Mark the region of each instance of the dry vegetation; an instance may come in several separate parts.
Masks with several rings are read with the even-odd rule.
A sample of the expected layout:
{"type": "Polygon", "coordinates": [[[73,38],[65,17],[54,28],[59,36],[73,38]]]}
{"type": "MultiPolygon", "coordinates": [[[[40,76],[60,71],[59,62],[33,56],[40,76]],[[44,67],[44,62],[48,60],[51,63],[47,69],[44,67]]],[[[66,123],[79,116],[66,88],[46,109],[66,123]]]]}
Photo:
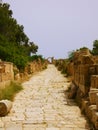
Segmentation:
{"type": "Polygon", "coordinates": [[[7,99],[12,101],[14,98],[15,94],[19,92],[19,91],[23,89],[21,85],[21,84],[15,82],[11,82],[10,85],[2,89],[0,89],[0,100],[2,100],[7,99]]]}

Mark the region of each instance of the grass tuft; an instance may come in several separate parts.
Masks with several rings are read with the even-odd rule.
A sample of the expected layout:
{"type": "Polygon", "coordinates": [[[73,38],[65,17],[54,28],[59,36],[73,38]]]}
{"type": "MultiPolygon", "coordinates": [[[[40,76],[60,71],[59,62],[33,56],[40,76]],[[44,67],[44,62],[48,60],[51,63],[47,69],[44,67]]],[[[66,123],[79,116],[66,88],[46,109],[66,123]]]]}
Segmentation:
{"type": "Polygon", "coordinates": [[[21,90],[23,89],[21,85],[21,84],[15,82],[11,82],[10,85],[5,87],[6,88],[0,89],[0,100],[8,99],[9,100],[13,101],[14,98],[16,94],[17,93],[21,90]]]}

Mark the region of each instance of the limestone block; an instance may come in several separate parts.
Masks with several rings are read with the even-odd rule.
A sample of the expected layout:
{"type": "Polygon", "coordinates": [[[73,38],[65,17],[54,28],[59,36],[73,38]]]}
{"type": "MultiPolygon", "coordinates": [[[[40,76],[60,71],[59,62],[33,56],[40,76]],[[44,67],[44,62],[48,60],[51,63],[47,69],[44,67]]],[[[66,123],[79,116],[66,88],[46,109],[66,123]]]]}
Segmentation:
{"type": "Polygon", "coordinates": [[[89,69],[90,76],[91,75],[95,75],[96,71],[96,70],[95,66],[91,66],[89,69]]]}
{"type": "Polygon", "coordinates": [[[95,120],[93,116],[94,112],[95,114],[96,109],[96,105],[90,105],[87,110],[86,112],[88,117],[92,123],[93,120],[95,120]]]}
{"type": "Polygon", "coordinates": [[[94,125],[98,120],[98,112],[95,110],[93,110],[92,113],[92,121],[94,125]]]}
{"type": "Polygon", "coordinates": [[[81,107],[82,112],[85,112],[89,110],[87,110],[89,106],[89,101],[82,99],[82,109],[81,107]]]}
{"type": "Polygon", "coordinates": [[[98,93],[96,93],[96,107],[98,111],[98,93]]]}
{"type": "Polygon", "coordinates": [[[98,88],[98,75],[92,75],[91,78],[91,87],[94,88],[98,88]]]}
{"type": "Polygon", "coordinates": [[[95,81],[96,75],[92,75],[91,78],[91,87],[94,88],[95,88],[95,81]]]}
{"type": "Polygon", "coordinates": [[[89,86],[90,82],[89,77],[89,72],[88,74],[89,70],[89,65],[85,65],[81,64],[82,65],[79,65],[76,69],[74,73],[74,80],[76,85],[79,86],[80,83],[82,86],[89,86]]]}
{"type": "Polygon", "coordinates": [[[0,103],[0,116],[4,116],[11,110],[12,106],[12,102],[8,100],[1,100],[0,103]]]}
{"type": "Polygon", "coordinates": [[[84,64],[80,65],[80,74],[84,74],[84,75],[88,73],[89,69],[89,66],[87,65],[82,65],[84,64]]]}
{"type": "Polygon", "coordinates": [[[94,110],[92,112],[92,119],[91,120],[94,125],[96,130],[98,130],[98,111],[94,110]]]}
{"type": "Polygon", "coordinates": [[[19,80],[20,78],[20,74],[18,72],[15,76],[15,80],[19,80]]]}
{"type": "Polygon", "coordinates": [[[95,125],[95,129],[98,130],[98,121],[96,121],[94,125],[95,125]]]}
{"type": "Polygon", "coordinates": [[[96,93],[98,93],[98,89],[94,88],[91,88],[89,94],[90,104],[96,104],[96,93]]]}
{"type": "Polygon", "coordinates": [[[96,75],[95,82],[95,88],[98,88],[98,75],[96,75]]]}
{"type": "Polygon", "coordinates": [[[95,65],[95,70],[96,72],[94,73],[98,74],[98,64],[95,65]]]}

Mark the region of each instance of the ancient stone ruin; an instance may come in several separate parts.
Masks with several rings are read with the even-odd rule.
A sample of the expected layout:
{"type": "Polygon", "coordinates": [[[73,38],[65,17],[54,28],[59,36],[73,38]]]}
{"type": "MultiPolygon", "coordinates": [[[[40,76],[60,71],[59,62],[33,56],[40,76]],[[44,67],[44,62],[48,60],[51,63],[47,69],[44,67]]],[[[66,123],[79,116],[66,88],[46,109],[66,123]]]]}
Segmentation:
{"type": "Polygon", "coordinates": [[[14,80],[14,76],[13,65],[11,62],[6,62],[0,61],[0,88],[9,84],[10,84],[10,81],[14,80]]]}
{"type": "Polygon", "coordinates": [[[47,61],[42,62],[40,59],[38,61],[34,61],[29,63],[28,64],[25,68],[23,72],[20,72],[17,67],[14,66],[13,63],[10,62],[0,61],[0,88],[2,88],[9,85],[11,81],[15,80],[20,82],[21,81],[27,80],[29,77],[29,75],[32,75],[34,73],[44,69],[47,67],[47,61]]]}
{"type": "Polygon", "coordinates": [[[12,102],[8,100],[1,100],[0,103],[0,117],[4,116],[8,114],[12,107],[12,102]]]}
{"type": "Polygon", "coordinates": [[[73,60],[69,63],[68,68],[68,72],[72,77],[72,88],[74,85],[74,89],[71,89],[71,91],[69,95],[69,98],[73,98],[74,97],[77,101],[79,105],[81,108],[82,112],[84,112],[87,116],[89,118],[90,122],[92,122],[96,130],[98,129],[98,58],[97,56],[93,56],[90,54],[88,49],[85,49],[75,52],[73,60]]]}

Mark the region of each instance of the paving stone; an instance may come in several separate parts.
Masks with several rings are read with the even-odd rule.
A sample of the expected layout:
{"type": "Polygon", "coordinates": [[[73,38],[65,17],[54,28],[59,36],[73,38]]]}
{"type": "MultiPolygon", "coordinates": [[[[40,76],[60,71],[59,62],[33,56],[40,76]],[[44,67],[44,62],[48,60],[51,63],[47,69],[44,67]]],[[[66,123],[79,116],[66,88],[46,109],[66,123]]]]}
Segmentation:
{"type": "Polygon", "coordinates": [[[5,128],[0,128],[0,130],[5,130],[5,128]]]}
{"type": "Polygon", "coordinates": [[[37,130],[34,128],[30,128],[26,127],[28,128],[23,128],[23,130],[37,130]]]}
{"type": "Polygon", "coordinates": [[[3,128],[4,126],[4,122],[2,121],[0,121],[0,128],[3,128]]]}
{"type": "Polygon", "coordinates": [[[54,128],[50,127],[52,128],[46,128],[46,130],[60,130],[60,128],[54,128]]]}
{"type": "Polygon", "coordinates": [[[4,122],[8,122],[11,121],[11,117],[5,116],[7,117],[2,117],[2,121],[4,122]]]}
{"type": "MultiPolygon", "coordinates": [[[[79,128],[78,126],[77,128],[74,128],[74,130],[88,130],[88,129],[85,128],[79,128]]],[[[89,129],[89,130],[91,130],[89,129]]]]}
{"type": "Polygon", "coordinates": [[[36,130],[46,130],[46,128],[36,128],[36,130]]]}
{"type": "MultiPolygon", "coordinates": [[[[73,130],[75,129],[70,127],[69,128],[63,127],[65,128],[60,128],[60,130],[73,130]]],[[[79,130],[77,129],[76,129],[75,130],[79,130]]]]}
{"type": "Polygon", "coordinates": [[[36,130],[35,126],[31,125],[25,125],[24,127],[23,125],[23,130],[36,130]]]}
{"type": "Polygon", "coordinates": [[[22,124],[19,124],[11,123],[6,125],[6,130],[22,130],[22,124]]]}

